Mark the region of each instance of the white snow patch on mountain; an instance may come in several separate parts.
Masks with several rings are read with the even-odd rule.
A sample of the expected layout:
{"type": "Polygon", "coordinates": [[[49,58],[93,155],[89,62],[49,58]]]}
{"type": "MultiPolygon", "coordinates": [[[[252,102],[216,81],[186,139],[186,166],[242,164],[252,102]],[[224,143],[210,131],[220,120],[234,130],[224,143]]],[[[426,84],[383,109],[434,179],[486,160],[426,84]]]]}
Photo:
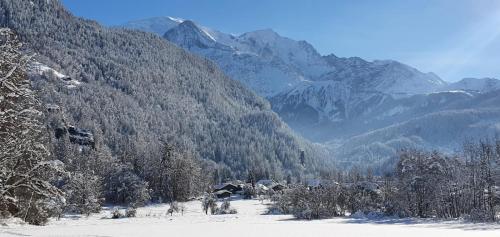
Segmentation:
{"type": "Polygon", "coordinates": [[[167,16],[167,18],[174,22],[176,22],[180,24],[180,23],[184,22],[184,19],[180,18],[173,17],[169,16],[167,16]]]}
{"type": "Polygon", "coordinates": [[[60,81],[64,83],[67,88],[75,88],[81,84],[81,82],[73,79],[72,78],[49,67],[48,66],[38,62],[33,62],[29,67],[29,72],[36,75],[54,76],[55,78],[60,79],[60,81]]]}
{"type": "Polygon", "coordinates": [[[31,66],[32,71],[40,75],[42,75],[45,73],[51,73],[55,76],[60,79],[66,78],[67,76],[45,65],[38,62],[34,62],[31,66]]]}
{"type": "Polygon", "coordinates": [[[496,90],[500,90],[500,80],[493,78],[479,78],[481,79],[473,78],[465,78],[457,82],[453,83],[452,83],[442,89],[445,90],[455,91],[459,90],[473,92],[477,92],[481,93],[488,92],[496,90]]]}

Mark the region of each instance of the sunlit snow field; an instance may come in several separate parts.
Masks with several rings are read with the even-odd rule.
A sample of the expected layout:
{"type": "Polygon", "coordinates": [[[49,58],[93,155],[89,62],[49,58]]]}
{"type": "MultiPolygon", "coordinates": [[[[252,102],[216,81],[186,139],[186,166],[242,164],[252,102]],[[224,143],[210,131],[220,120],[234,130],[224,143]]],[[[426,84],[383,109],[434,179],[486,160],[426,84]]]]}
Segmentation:
{"type": "Polygon", "coordinates": [[[389,236],[420,237],[461,237],[465,236],[496,237],[500,236],[500,224],[479,224],[463,223],[456,221],[439,222],[410,219],[390,219],[340,218],[312,221],[298,221],[287,215],[265,215],[266,205],[257,200],[236,200],[231,202],[232,207],[237,208],[238,214],[232,215],[206,215],[202,212],[200,201],[194,201],[186,203],[187,210],[182,216],[179,212],[171,216],[166,214],[169,205],[154,205],[138,209],[137,218],[109,219],[111,210],[107,209],[98,214],[87,217],[73,216],[63,218],[59,220],[52,219],[46,226],[34,226],[11,223],[7,226],[0,226],[0,236],[115,236],[119,237],[132,236],[202,236],[207,237],[240,236],[282,236],[286,237],[305,236],[354,236],[385,237],[389,236]]]}

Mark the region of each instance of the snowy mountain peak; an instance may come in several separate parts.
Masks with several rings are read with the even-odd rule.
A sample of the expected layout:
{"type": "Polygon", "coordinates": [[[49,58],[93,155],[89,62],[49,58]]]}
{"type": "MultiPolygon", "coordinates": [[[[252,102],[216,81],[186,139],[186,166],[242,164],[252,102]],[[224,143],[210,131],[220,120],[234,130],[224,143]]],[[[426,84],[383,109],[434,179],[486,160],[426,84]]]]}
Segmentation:
{"type": "Polygon", "coordinates": [[[163,17],[156,17],[131,21],[119,26],[119,27],[133,29],[154,33],[160,35],[160,36],[172,28],[175,27],[184,21],[184,19],[167,16],[163,17]]]}
{"type": "Polygon", "coordinates": [[[252,39],[258,40],[262,42],[271,42],[281,37],[278,33],[271,29],[265,29],[261,30],[258,30],[245,33],[240,36],[241,38],[252,39]]]}
{"type": "Polygon", "coordinates": [[[173,17],[169,16],[167,16],[167,18],[174,22],[176,22],[180,24],[181,23],[185,21],[184,19],[180,18],[173,17]]]}
{"type": "Polygon", "coordinates": [[[216,49],[226,51],[231,49],[230,47],[222,44],[218,43],[214,36],[206,29],[208,28],[201,27],[192,21],[188,20],[184,20],[184,21],[175,27],[171,29],[164,34],[164,38],[176,44],[181,47],[188,49],[198,50],[203,49],[216,49]]]}

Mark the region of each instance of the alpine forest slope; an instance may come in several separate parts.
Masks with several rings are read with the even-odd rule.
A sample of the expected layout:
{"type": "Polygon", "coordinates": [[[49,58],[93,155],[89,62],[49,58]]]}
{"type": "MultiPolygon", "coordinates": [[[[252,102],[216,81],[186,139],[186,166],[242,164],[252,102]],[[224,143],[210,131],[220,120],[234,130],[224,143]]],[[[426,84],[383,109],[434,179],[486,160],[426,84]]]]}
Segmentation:
{"type": "Polygon", "coordinates": [[[273,109],[291,128],[312,141],[325,143],[334,151],[336,159],[347,165],[354,163],[384,165],[388,158],[394,157],[401,148],[414,147],[428,149],[436,149],[447,152],[455,151],[465,139],[492,136],[500,131],[500,120],[498,116],[500,95],[500,80],[492,78],[475,79],[467,78],[455,83],[447,83],[434,73],[424,73],[415,68],[393,60],[381,60],[367,61],[358,57],[339,57],[333,54],[321,55],[307,41],[298,41],[282,36],[270,29],[253,31],[237,35],[227,34],[187,20],[169,17],[160,17],[126,23],[120,27],[141,29],[155,33],[183,48],[213,61],[228,75],[269,100],[273,109]],[[159,18],[163,22],[164,26],[158,29],[159,18]]]}
{"type": "Polygon", "coordinates": [[[96,147],[108,147],[112,155],[119,157],[147,157],[157,155],[165,142],[188,152],[216,167],[221,178],[243,178],[250,172],[261,178],[282,179],[287,176],[300,177],[305,174],[317,172],[318,167],[327,167],[327,162],[318,148],[296,136],[290,130],[271,109],[269,103],[240,84],[224,75],[214,63],[187,52],[153,34],[140,31],[102,27],[96,22],[75,17],[56,0],[0,0],[0,26],[13,29],[27,46],[26,50],[36,54],[36,61],[52,71],[69,76],[67,80],[73,81],[75,85],[69,86],[51,75],[34,76],[33,81],[45,104],[60,106],[66,122],[91,132],[95,139],[96,147]]]}

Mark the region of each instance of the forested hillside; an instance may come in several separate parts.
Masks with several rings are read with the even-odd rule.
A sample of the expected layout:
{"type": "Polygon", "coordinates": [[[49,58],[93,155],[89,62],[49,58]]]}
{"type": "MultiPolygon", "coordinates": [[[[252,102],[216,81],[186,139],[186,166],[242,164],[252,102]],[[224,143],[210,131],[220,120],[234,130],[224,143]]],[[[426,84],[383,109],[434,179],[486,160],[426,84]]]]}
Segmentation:
{"type": "Polygon", "coordinates": [[[58,105],[63,112],[66,122],[91,131],[96,140],[96,149],[110,150],[110,155],[134,164],[142,169],[148,164],[145,160],[160,156],[163,143],[172,144],[176,149],[193,153],[195,157],[211,160],[221,179],[228,177],[244,178],[248,172],[257,173],[259,177],[282,178],[288,176],[299,177],[306,172],[315,172],[316,167],[322,166],[319,155],[311,145],[292,134],[286,125],[271,111],[268,103],[236,82],[226,77],[213,63],[190,54],[153,34],[130,30],[104,28],[95,22],[74,17],[57,1],[35,0],[31,1],[25,0],[18,1],[0,0],[0,26],[13,29],[26,44],[26,51],[37,54],[35,60],[46,65],[80,83],[74,87],[64,87],[54,76],[48,75],[37,76],[34,81],[44,103],[58,105]],[[303,149],[306,155],[303,164],[298,160],[303,149]]]}

